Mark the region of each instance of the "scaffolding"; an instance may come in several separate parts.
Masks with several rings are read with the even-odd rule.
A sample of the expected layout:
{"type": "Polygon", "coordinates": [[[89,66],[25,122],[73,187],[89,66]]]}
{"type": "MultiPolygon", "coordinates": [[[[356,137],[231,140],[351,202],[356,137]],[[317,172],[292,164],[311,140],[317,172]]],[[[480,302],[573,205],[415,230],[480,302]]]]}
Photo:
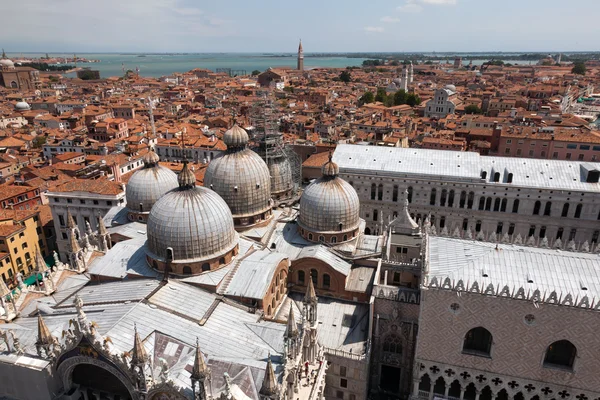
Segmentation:
{"type": "MultiPolygon", "coordinates": [[[[288,198],[294,197],[301,185],[302,176],[301,171],[301,159],[295,152],[292,146],[284,144],[283,134],[280,132],[274,105],[268,91],[256,93],[261,100],[255,103],[252,108],[250,114],[250,122],[253,126],[255,147],[254,149],[268,165],[270,170],[273,171],[275,165],[279,164],[278,170],[282,171],[291,170],[291,188],[288,198]]],[[[276,186],[274,182],[272,186],[276,186]]]]}

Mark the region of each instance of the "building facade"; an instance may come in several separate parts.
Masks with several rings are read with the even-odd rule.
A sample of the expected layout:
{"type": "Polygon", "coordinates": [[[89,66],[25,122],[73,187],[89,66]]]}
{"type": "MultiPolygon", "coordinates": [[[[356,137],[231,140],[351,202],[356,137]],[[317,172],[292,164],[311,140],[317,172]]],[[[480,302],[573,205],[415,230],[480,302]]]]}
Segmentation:
{"type": "Polygon", "coordinates": [[[370,146],[341,145],[335,150],[334,161],[340,165],[340,175],[356,188],[361,202],[361,217],[365,220],[368,233],[381,233],[401,209],[402,192],[407,190],[411,215],[421,224],[429,214],[431,223],[437,231],[464,238],[495,238],[499,241],[520,237],[520,242],[556,246],[556,240],[561,240],[557,247],[591,245],[598,242],[600,227],[600,185],[598,181],[600,164],[551,160],[544,160],[481,156],[477,153],[419,149],[385,148],[370,146]]]}
{"type": "Polygon", "coordinates": [[[69,212],[80,232],[98,231],[98,218],[103,216],[113,207],[119,205],[125,205],[125,190],[124,185],[113,181],[101,180],[90,181],[74,179],[46,193],[52,213],[56,235],[56,241],[60,258],[66,262],[69,245],[69,212]]]}
{"type": "Polygon", "coordinates": [[[425,117],[430,118],[444,118],[450,114],[454,114],[456,107],[461,103],[457,96],[455,85],[448,85],[441,89],[437,89],[434,93],[434,97],[426,103],[425,112],[425,117]]]}

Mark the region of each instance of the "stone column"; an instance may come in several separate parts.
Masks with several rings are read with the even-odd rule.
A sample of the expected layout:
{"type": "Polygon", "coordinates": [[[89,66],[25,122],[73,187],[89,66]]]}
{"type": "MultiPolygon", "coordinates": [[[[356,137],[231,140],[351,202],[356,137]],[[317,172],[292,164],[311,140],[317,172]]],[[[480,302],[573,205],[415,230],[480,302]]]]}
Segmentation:
{"type": "Polygon", "coordinates": [[[388,276],[388,272],[387,268],[384,272],[384,283],[382,284],[387,285],[388,285],[388,279],[387,281],[388,276]]]}
{"type": "Polygon", "coordinates": [[[430,379],[431,385],[430,383],[430,388],[428,398],[430,400],[432,400],[434,395],[434,391],[435,381],[432,379],[430,379]]]}
{"type": "Polygon", "coordinates": [[[418,379],[413,379],[413,391],[412,398],[414,399],[418,399],[419,397],[419,388],[420,380],[418,379]]]}
{"type": "Polygon", "coordinates": [[[460,393],[460,400],[463,400],[464,398],[465,391],[465,387],[461,386],[460,393]]]}
{"type": "Polygon", "coordinates": [[[449,388],[450,390],[450,384],[446,383],[445,386],[444,397],[447,398],[448,398],[449,388]]]}
{"type": "Polygon", "coordinates": [[[479,400],[479,399],[481,392],[481,391],[476,389],[476,391],[475,400],[479,400]]]}

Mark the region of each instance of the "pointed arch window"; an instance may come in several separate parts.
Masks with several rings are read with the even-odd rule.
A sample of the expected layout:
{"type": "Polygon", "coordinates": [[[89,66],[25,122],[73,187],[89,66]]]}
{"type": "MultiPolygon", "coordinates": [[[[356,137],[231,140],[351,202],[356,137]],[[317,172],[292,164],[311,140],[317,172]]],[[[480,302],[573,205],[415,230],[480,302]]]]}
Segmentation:
{"type": "Polygon", "coordinates": [[[402,355],[402,341],[399,335],[394,334],[390,334],[385,337],[383,344],[383,351],[385,352],[394,353],[398,355],[402,355]]]}

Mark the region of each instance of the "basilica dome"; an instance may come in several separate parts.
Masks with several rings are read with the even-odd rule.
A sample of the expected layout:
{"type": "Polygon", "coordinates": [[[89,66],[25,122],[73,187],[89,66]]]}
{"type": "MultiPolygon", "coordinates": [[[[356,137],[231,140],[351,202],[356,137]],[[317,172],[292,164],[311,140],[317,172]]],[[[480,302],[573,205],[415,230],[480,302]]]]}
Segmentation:
{"type": "Polygon", "coordinates": [[[166,193],[171,190],[178,187],[177,175],[169,169],[159,165],[159,157],[152,149],[143,157],[144,167],[133,173],[127,184],[126,191],[126,196],[129,220],[146,221],[149,213],[154,204],[166,193]]]}
{"type": "Polygon", "coordinates": [[[195,274],[216,269],[230,262],[237,253],[238,247],[238,235],[234,229],[233,218],[225,201],[215,192],[195,185],[195,177],[184,162],[184,166],[178,177],[179,187],[168,192],[155,203],[149,214],[147,232],[147,259],[152,267],[159,270],[164,270],[168,259],[172,259],[170,272],[183,275],[195,274]],[[172,253],[168,252],[171,247],[172,253]]]}
{"type": "Polygon", "coordinates": [[[329,161],[323,166],[322,171],[323,176],[308,186],[304,191],[300,200],[300,210],[298,223],[301,235],[310,241],[324,241],[332,243],[338,243],[353,239],[358,234],[360,222],[359,211],[360,204],[358,195],[353,187],[338,176],[339,170],[338,166],[332,161],[330,156],[329,161]]]}
{"type": "Polygon", "coordinates": [[[24,101],[20,101],[15,104],[15,110],[18,111],[27,111],[31,109],[30,105],[26,102],[24,101]]]}
{"type": "Polygon", "coordinates": [[[4,67],[9,68],[14,68],[14,64],[11,60],[4,58],[2,59],[0,59],[0,68],[4,67]]]}
{"type": "Polygon", "coordinates": [[[220,195],[230,208],[234,221],[236,229],[244,229],[267,220],[272,216],[271,192],[271,180],[269,170],[266,164],[259,155],[247,147],[249,139],[245,130],[236,125],[225,133],[223,139],[228,148],[227,152],[222,156],[211,161],[204,176],[204,186],[213,190],[220,195]]]}
{"type": "Polygon", "coordinates": [[[291,197],[293,188],[292,168],[289,160],[284,157],[280,157],[273,159],[269,166],[269,170],[271,177],[271,187],[272,197],[277,200],[284,199],[291,197]]]}

